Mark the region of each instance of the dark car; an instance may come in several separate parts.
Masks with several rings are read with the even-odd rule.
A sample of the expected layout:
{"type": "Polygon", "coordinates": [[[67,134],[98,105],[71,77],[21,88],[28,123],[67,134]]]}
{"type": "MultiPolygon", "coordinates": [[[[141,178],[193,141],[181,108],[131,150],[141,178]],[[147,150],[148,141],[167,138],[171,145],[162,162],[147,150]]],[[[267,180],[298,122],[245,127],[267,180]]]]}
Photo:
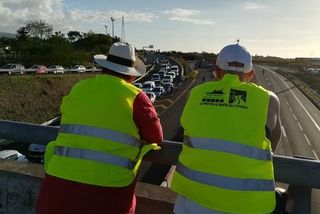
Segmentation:
{"type": "Polygon", "coordinates": [[[169,94],[173,92],[174,86],[172,83],[165,83],[164,82],[163,87],[165,91],[164,94],[169,94]]]}

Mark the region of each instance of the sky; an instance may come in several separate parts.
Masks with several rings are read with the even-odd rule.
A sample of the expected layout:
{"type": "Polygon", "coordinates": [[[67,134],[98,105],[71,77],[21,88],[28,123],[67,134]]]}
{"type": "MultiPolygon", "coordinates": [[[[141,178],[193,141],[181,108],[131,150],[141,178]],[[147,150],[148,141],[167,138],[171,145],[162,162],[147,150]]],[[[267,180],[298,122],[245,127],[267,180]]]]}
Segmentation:
{"type": "Polygon", "coordinates": [[[52,25],[55,31],[67,32],[71,30],[86,32],[107,33],[112,34],[112,26],[110,17],[114,17],[114,31],[116,36],[121,37],[121,19],[123,15],[125,22],[125,41],[140,49],[151,44],[156,49],[163,51],[204,52],[217,53],[226,45],[234,43],[239,39],[241,45],[245,46],[252,55],[275,56],[286,58],[303,57],[320,57],[320,0],[314,0],[254,0],[250,1],[232,0],[123,0],[0,0],[0,32],[15,33],[17,29],[25,25],[30,20],[42,20],[52,25]]]}

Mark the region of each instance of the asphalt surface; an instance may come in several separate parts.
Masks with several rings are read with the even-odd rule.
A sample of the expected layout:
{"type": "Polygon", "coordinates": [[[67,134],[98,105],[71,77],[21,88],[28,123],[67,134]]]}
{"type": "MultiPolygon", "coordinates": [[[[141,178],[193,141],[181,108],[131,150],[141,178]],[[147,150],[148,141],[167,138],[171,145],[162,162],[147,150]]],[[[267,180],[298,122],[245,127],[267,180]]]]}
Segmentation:
{"type": "MultiPolygon", "coordinates": [[[[189,94],[188,92],[195,86],[202,83],[203,76],[206,81],[212,80],[212,73],[205,69],[199,69],[198,74],[196,79],[187,79],[182,82],[180,86],[175,88],[173,93],[161,99],[157,100],[154,104],[160,118],[161,122],[163,128],[164,140],[169,140],[183,142],[183,131],[180,125],[180,118],[185,104],[187,100],[189,94]]],[[[146,162],[144,162],[141,168],[145,170],[140,171],[141,178],[139,180],[142,182],[151,183],[157,185],[161,185],[171,167],[172,166],[161,164],[153,164],[146,162]],[[145,169],[148,168],[148,170],[145,169]]]]}
{"type": "MultiPolygon", "coordinates": [[[[255,82],[260,85],[261,85],[267,89],[271,90],[277,94],[280,100],[281,111],[280,114],[282,125],[282,135],[280,143],[279,143],[275,152],[277,154],[288,156],[300,156],[316,160],[319,160],[320,154],[320,111],[303,95],[301,91],[287,79],[276,72],[277,67],[260,66],[256,66],[256,75],[255,82]],[[263,68],[265,70],[265,74],[261,73],[263,68]]],[[[320,190],[313,190],[312,197],[312,214],[320,213],[320,190]]]]}

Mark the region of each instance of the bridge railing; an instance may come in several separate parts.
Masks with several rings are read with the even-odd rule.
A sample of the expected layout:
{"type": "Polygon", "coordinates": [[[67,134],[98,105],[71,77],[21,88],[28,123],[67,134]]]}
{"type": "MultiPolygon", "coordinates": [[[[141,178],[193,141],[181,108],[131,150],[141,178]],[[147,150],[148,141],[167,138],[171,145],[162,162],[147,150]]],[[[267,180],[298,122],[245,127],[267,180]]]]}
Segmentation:
{"type": "MultiPolygon", "coordinates": [[[[320,189],[320,162],[318,161],[300,158],[289,157],[276,155],[273,155],[273,160],[276,182],[289,184],[290,194],[293,200],[292,208],[293,208],[291,213],[298,214],[306,214],[311,213],[311,196],[312,188],[320,189]]],[[[58,133],[59,127],[47,126],[11,121],[0,120],[0,138],[28,144],[33,143],[46,145],[49,142],[55,139],[58,133]]],[[[174,165],[177,163],[178,157],[182,149],[182,142],[164,141],[161,145],[162,149],[158,151],[151,151],[145,156],[145,160],[170,165],[174,165]]]]}

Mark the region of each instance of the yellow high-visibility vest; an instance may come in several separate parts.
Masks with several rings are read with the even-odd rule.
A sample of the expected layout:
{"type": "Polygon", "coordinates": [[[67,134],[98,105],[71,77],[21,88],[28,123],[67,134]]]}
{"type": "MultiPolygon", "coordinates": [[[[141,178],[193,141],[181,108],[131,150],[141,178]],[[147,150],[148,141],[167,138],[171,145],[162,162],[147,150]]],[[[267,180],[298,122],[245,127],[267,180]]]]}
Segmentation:
{"type": "Polygon", "coordinates": [[[275,205],[274,178],[271,149],[271,142],[266,138],[265,127],[267,118],[269,99],[268,91],[252,83],[241,82],[237,75],[225,74],[222,80],[203,84],[194,88],[191,93],[183,112],[181,119],[181,124],[190,141],[189,145],[184,145],[173,177],[172,188],[177,193],[202,206],[218,212],[249,214],[271,213],[274,209],[275,205]]]}
{"type": "Polygon", "coordinates": [[[49,143],[46,149],[45,160],[45,170],[47,174],[61,178],[82,183],[100,186],[120,187],[129,185],[134,179],[136,175],[141,161],[144,154],[153,149],[157,148],[156,144],[142,145],[137,128],[133,120],[133,102],[140,90],[122,79],[111,75],[97,75],[96,77],[85,80],[78,83],[73,87],[69,95],[63,98],[61,109],[62,118],[59,133],[55,141],[49,143]]]}

